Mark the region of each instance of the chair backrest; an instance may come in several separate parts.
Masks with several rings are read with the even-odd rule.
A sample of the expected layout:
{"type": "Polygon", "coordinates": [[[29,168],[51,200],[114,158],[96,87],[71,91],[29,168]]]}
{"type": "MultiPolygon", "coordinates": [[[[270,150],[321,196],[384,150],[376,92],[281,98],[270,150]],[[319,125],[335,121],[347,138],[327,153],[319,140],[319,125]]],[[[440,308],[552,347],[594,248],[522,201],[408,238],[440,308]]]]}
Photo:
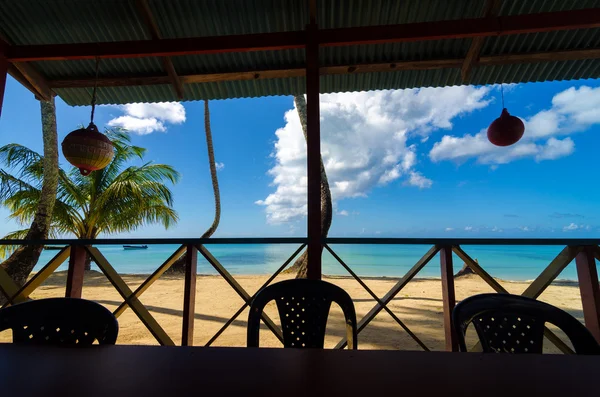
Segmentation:
{"type": "Polygon", "coordinates": [[[472,296],[457,304],[453,312],[453,322],[458,340],[460,351],[466,352],[465,332],[469,324],[473,323],[484,352],[507,353],[542,353],[545,324],[550,323],[562,330],[572,342],[576,354],[600,354],[600,347],[594,338],[584,325],[568,313],[551,305],[532,299],[516,295],[492,293],[472,296]]]}
{"type": "Polygon", "coordinates": [[[82,299],[68,298],[50,298],[48,299],[32,300],[10,306],[0,311],[0,331],[12,328],[13,336],[13,343],[24,344],[73,345],[91,345],[96,341],[100,344],[115,344],[118,332],[118,323],[113,314],[103,306],[95,302],[82,299]]]}
{"type": "Polygon", "coordinates": [[[259,333],[261,316],[264,308],[270,301],[275,300],[278,308],[282,326],[284,347],[303,348],[323,348],[326,324],[332,302],[337,303],[342,309],[345,319],[347,338],[349,349],[357,349],[357,334],[355,309],[351,298],[343,289],[330,283],[319,280],[295,279],[280,282],[265,288],[257,294],[251,305],[248,323],[247,340],[247,347],[259,347],[259,333]]]}

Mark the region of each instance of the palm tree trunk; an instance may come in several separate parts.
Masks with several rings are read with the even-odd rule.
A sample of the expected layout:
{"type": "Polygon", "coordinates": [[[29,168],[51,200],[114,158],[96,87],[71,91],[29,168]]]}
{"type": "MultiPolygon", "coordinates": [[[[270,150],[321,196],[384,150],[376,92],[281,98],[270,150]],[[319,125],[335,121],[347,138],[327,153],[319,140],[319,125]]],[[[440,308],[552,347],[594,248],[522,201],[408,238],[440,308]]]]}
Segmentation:
{"type": "MultiPolygon", "coordinates": [[[[204,111],[205,131],[209,163],[215,206],[215,214],[212,225],[202,234],[201,238],[209,238],[214,234],[218,227],[220,220],[221,211],[220,194],[215,160],[210,121],[210,113],[208,100],[204,100],[204,111]]],[[[169,272],[176,273],[174,272],[183,273],[185,270],[185,259],[186,255],[184,254],[170,267],[169,272]]]]}
{"type": "Polygon", "coordinates": [[[220,221],[221,208],[219,187],[218,182],[215,158],[214,153],[210,120],[210,114],[208,100],[204,100],[205,124],[205,130],[209,163],[214,197],[215,205],[215,216],[212,224],[205,232],[202,236],[202,238],[208,238],[212,236],[217,229],[220,221]]]}
{"type": "MultiPolygon", "coordinates": [[[[43,165],[43,180],[41,194],[36,213],[26,238],[32,240],[47,239],[57,192],[58,178],[58,149],[55,102],[53,97],[50,101],[40,101],[41,109],[43,145],[44,156],[43,165]]],[[[5,261],[1,265],[7,272],[18,286],[22,286],[36,264],[43,249],[43,246],[21,246],[5,261]]]]}
{"type": "MultiPolygon", "coordinates": [[[[323,238],[327,237],[332,221],[332,200],[328,180],[324,166],[322,156],[320,162],[321,182],[320,186],[321,200],[321,237],[323,238]]],[[[306,249],[303,253],[286,272],[287,273],[296,272],[296,278],[307,278],[308,253],[306,249]]],[[[306,101],[303,95],[296,95],[294,100],[300,120],[305,140],[307,140],[307,118],[306,101]]]]}

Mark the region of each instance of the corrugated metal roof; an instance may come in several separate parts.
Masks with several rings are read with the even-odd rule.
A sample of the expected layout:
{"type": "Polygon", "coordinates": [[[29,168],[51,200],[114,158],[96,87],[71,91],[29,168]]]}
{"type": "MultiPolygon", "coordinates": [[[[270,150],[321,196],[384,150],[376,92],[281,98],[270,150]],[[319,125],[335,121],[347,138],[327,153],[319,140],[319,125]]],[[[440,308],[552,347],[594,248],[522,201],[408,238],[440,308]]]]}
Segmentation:
{"type": "MultiPolygon", "coordinates": [[[[149,39],[149,35],[133,0],[28,0],[1,0],[0,15],[0,34],[14,45],[100,42],[149,39]]],[[[211,0],[148,0],[163,38],[175,38],[303,30],[308,21],[307,0],[245,0],[233,1],[211,0]]],[[[484,0],[319,0],[319,27],[324,28],[366,26],[474,18],[482,15],[484,0]]],[[[322,66],[394,62],[404,60],[461,59],[467,54],[471,41],[462,39],[405,43],[322,48],[320,52],[322,66]]],[[[173,64],[180,75],[295,68],[304,66],[304,52],[300,50],[286,50],[172,57],[173,64]]],[[[455,85],[462,83],[459,69],[398,71],[321,76],[321,92],[334,92],[455,85]]],[[[471,83],[478,84],[600,77],[599,59],[495,66],[474,67],[471,83]]],[[[570,49],[600,48],[600,29],[589,29],[487,38],[482,50],[482,56],[570,49]]],[[[192,84],[184,85],[186,100],[213,99],[275,95],[291,95],[304,92],[304,77],[293,78],[192,84]]],[[[99,88],[98,103],[117,103],[177,100],[170,85],[99,88]]],[[[600,7],[600,0],[563,1],[551,0],[504,0],[500,15],[512,15],[600,7]]],[[[102,60],[99,73],[104,77],[127,76],[152,76],[164,74],[160,60],[152,58],[102,60]]],[[[94,61],[54,61],[32,63],[47,79],[86,78],[94,76],[94,61]]],[[[86,88],[54,89],[69,105],[88,105],[91,90],[86,88]]]]}

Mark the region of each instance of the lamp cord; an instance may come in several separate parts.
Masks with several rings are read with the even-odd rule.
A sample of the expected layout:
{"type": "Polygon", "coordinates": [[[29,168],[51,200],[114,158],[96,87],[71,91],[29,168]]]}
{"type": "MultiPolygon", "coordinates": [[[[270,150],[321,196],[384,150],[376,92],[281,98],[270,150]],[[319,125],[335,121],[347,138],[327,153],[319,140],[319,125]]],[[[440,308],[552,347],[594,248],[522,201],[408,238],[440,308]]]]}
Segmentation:
{"type": "Polygon", "coordinates": [[[96,99],[97,85],[98,79],[99,65],[99,61],[100,61],[98,57],[96,57],[95,74],[95,78],[91,102],[92,109],[91,110],[91,118],[90,123],[93,124],[93,122],[95,111],[96,99]]]}
{"type": "Polygon", "coordinates": [[[501,94],[502,107],[503,109],[505,108],[504,97],[503,86],[502,82],[500,86],[501,94]]]}

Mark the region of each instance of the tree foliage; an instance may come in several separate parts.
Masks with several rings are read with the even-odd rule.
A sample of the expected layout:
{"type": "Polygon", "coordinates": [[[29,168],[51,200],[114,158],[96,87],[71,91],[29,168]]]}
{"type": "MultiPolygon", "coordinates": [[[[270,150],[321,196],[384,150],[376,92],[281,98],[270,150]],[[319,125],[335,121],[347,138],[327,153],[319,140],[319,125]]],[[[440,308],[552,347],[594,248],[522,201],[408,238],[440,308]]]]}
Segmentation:
{"type": "MultiPolygon", "coordinates": [[[[96,239],[100,233],[110,234],[133,231],[144,225],[158,223],[168,228],[178,221],[178,216],[173,207],[173,197],[168,185],[177,183],[180,175],[172,166],[147,162],[138,165],[127,165],[135,160],[143,160],[146,149],[132,145],[129,133],[121,129],[107,129],[106,134],[115,146],[115,155],[111,164],[104,169],[92,172],[89,176],[82,176],[76,168],[71,166],[69,170],[59,169],[58,191],[51,222],[50,237],[74,235],[81,239],[96,239]]],[[[34,217],[40,197],[43,178],[43,156],[24,146],[16,144],[9,144],[0,148],[0,161],[4,166],[0,171],[0,202],[11,211],[10,218],[23,225],[28,224],[34,217]]],[[[20,238],[26,234],[28,230],[19,230],[9,234],[4,238],[20,238]]],[[[6,255],[10,247],[4,247],[0,255],[6,255]]]]}

